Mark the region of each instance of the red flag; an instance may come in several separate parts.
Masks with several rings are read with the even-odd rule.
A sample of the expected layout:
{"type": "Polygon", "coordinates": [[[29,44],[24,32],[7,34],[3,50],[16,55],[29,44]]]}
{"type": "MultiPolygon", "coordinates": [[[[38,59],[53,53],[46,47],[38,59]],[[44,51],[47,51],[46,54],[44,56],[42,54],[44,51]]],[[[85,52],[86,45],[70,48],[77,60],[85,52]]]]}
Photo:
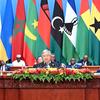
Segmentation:
{"type": "Polygon", "coordinates": [[[50,20],[50,16],[49,11],[48,4],[47,0],[41,0],[41,5],[39,17],[38,24],[38,30],[41,37],[44,42],[49,49],[50,47],[50,30],[51,32],[50,27],[51,29],[50,20]]]}
{"type": "Polygon", "coordinates": [[[25,11],[24,4],[24,0],[18,0],[16,12],[15,22],[14,26],[14,30],[12,40],[12,60],[14,60],[15,59],[17,54],[21,54],[22,56],[23,52],[23,48],[24,36],[25,22],[25,11]]]}

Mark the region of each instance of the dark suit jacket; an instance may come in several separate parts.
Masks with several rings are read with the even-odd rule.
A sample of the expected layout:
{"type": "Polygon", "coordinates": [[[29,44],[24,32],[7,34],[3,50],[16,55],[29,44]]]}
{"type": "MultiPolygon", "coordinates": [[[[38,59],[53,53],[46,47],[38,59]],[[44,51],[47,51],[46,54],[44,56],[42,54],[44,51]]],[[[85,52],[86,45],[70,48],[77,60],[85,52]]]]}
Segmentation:
{"type": "MultiPolygon", "coordinates": [[[[47,64],[44,62],[42,62],[42,63],[34,65],[33,67],[36,68],[47,68],[47,64]]],[[[61,67],[59,66],[61,65],[56,62],[52,62],[48,64],[50,65],[49,66],[52,68],[56,68],[61,67]]]]}
{"type": "MultiPolygon", "coordinates": [[[[5,65],[4,64],[5,68],[5,71],[9,71],[9,66],[5,65]]],[[[3,70],[3,66],[0,66],[0,70],[3,70]]]]}
{"type": "MultiPolygon", "coordinates": [[[[83,65],[84,65],[84,62],[82,58],[80,61],[77,62],[80,63],[83,65]]],[[[89,61],[87,61],[87,65],[91,65],[93,64],[89,61]]]]}

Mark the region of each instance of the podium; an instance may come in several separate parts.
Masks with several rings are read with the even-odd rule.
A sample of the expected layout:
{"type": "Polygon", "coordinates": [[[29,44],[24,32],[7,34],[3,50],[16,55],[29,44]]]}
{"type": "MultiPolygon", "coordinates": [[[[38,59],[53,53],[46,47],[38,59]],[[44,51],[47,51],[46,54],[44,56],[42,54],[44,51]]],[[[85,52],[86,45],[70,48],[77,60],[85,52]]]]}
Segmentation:
{"type": "MultiPolygon", "coordinates": [[[[96,72],[99,68],[100,70],[100,66],[83,66],[80,68],[87,68],[94,72],[96,72]]],[[[11,68],[10,66],[10,71],[13,71],[18,69],[27,68],[33,68],[33,66],[21,66],[23,67],[17,66],[12,66],[11,68]]]]}
{"type": "Polygon", "coordinates": [[[0,78],[0,100],[100,100],[100,78],[94,78],[93,80],[83,81],[77,81],[73,82],[75,81],[69,81],[71,82],[68,81],[60,83],[55,84],[44,82],[45,83],[35,82],[33,83],[28,80],[18,81],[19,80],[14,80],[10,78],[0,78]]]}
{"type": "MultiPolygon", "coordinates": [[[[11,73],[14,71],[9,72],[9,71],[7,72],[2,72],[3,76],[0,77],[0,100],[100,100],[100,75],[96,75],[92,80],[85,80],[87,81],[82,80],[78,81],[79,80],[73,81],[74,80],[68,81],[68,80],[61,82],[56,83],[50,82],[50,83],[46,81],[43,82],[37,81],[32,82],[29,80],[28,79],[20,81],[19,80],[15,80],[11,77],[9,77],[5,74],[11,73]]],[[[97,71],[95,70],[99,69],[99,66],[94,69],[92,66],[88,66],[89,67],[87,68],[92,68],[89,70],[93,71],[97,71]]],[[[17,69],[24,68],[22,67],[11,67],[17,69]]],[[[88,67],[86,66],[82,68],[88,67]]],[[[32,68],[31,66],[30,68],[32,68]]]]}

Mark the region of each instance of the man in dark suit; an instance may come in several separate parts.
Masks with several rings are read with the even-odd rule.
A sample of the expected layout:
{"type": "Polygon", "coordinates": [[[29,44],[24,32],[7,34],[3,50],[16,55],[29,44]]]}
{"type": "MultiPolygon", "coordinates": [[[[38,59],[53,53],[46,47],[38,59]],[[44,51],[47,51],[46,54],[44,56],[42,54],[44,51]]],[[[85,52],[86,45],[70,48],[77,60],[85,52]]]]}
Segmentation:
{"type": "Polygon", "coordinates": [[[8,71],[9,70],[9,66],[7,66],[5,62],[2,60],[0,62],[0,70],[4,71],[8,71]]]}
{"type": "Polygon", "coordinates": [[[43,50],[42,54],[43,62],[40,63],[33,66],[35,68],[58,68],[59,66],[60,65],[52,61],[51,56],[51,52],[50,51],[46,49],[47,50],[43,50]]]}
{"type": "Polygon", "coordinates": [[[80,63],[83,65],[81,66],[88,66],[93,64],[89,61],[89,60],[87,55],[84,55],[83,59],[82,59],[79,61],[77,62],[80,63]]]}
{"type": "Polygon", "coordinates": [[[54,54],[51,54],[51,62],[54,63],[55,66],[60,67],[61,65],[61,63],[60,62],[56,60],[56,58],[54,54]]]}
{"type": "Polygon", "coordinates": [[[70,61],[69,66],[68,64],[67,68],[77,68],[76,62],[75,58],[71,58],[70,61]]]}

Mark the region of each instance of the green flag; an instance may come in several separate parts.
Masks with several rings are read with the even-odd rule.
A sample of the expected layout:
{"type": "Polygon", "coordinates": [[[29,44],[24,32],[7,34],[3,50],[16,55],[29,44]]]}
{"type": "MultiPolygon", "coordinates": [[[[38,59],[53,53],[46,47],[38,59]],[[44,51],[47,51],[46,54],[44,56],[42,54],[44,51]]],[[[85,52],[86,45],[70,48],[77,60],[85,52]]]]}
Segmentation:
{"type": "Polygon", "coordinates": [[[45,44],[44,43],[39,35],[38,30],[37,32],[38,23],[37,16],[36,1],[34,0],[28,0],[30,1],[29,5],[28,14],[26,21],[25,31],[24,42],[24,51],[23,55],[26,63],[28,64],[26,65],[34,65],[35,60],[38,56],[42,56],[41,55],[42,50],[46,48],[45,44]]]}
{"type": "Polygon", "coordinates": [[[76,51],[76,43],[77,29],[77,25],[78,21],[77,16],[75,11],[76,11],[75,5],[74,1],[69,1],[71,0],[67,1],[66,11],[65,22],[65,29],[68,31],[64,31],[63,40],[63,52],[62,50],[63,54],[63,55],[66,60],[66,62],[69,62],[72,57],[76,58],[77,59],[78,59],[78,55],[76,51]]]}

